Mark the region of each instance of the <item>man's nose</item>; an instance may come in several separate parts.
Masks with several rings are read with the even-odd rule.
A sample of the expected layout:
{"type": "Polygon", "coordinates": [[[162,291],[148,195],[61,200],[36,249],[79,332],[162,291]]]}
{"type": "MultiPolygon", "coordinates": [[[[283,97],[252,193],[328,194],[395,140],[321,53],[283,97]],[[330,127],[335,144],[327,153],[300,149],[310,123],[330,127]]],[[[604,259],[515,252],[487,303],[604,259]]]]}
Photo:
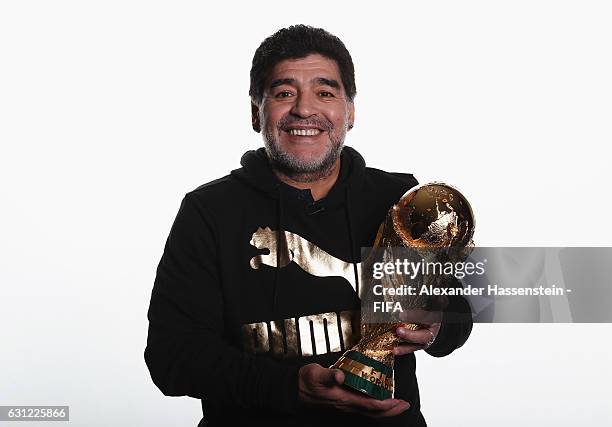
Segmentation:
{"type": "Polygon", "coordinates": [[[305,92],[297,93],[291,112],[294,115],[304,118],[309,117],[316,113],[315,99],[313,95],[309,93],[305,92]]]}

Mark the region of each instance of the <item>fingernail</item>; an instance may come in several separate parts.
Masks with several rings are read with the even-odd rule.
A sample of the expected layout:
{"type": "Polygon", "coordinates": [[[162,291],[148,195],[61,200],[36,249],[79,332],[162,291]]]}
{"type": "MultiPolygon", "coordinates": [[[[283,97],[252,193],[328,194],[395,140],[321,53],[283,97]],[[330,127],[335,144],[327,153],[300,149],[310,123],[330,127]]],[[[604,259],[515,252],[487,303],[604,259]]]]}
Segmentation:
{"type": "Polygon", "coordinates": [[[405,328],[401,327],[397,328],[396,332],[399,334],[406,334],[407,330],[405,328]]]}

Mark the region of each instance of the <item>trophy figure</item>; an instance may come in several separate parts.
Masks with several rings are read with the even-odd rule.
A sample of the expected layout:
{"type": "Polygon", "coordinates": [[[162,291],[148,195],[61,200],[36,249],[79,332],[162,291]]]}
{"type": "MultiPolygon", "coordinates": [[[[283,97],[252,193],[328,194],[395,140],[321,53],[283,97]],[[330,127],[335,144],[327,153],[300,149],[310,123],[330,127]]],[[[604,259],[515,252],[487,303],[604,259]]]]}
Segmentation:
{"type": "MultiPolygon", "coordinates": [[[[375,261],[392,262],[402,254],[409,252],[423,262],[456,262],[465,260],[473,247],[474,219],[470,205],[458,190],[446,184],[435,182],[414,187],[402,196],[396,205],[391,207],[379,229],[370,256],[362,263],[363,271],[364,289],[372,289],[375,279],[367,273],[375,261]]],[[[395,330],[400,326],[413,331],[420,328],[419,323],[405,323],[396,318],[382,322],[369,311],[362,309],[361,330],[361,339],[354,347],[345,352],[331,368],[341,369],[345,375],[345,385],[379,400],[393,397],[394,391],[393,369],[394,363],[393,348],[402,341],[396,336],[395,330]]],[[[435,305],[436,297],[417,294],[402,297],[401,304],[404,310],[416,309],[431,310],[435,305]]],[[[438,274],[422,274],[419,278],[420,283],[428,286],[441,287],[447,286],[452,278],[438,274]]],[[[397,287],[405,284],[406,277],[398,275],[384,275],[380,280],[383,287],[397,287]]]]}

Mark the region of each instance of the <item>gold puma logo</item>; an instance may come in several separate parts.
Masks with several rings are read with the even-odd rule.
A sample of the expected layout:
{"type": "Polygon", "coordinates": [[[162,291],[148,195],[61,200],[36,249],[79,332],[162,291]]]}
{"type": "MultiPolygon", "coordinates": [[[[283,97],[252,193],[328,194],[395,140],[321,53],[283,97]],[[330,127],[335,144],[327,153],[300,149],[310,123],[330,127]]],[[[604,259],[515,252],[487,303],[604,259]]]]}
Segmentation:
{"type": "Polygon", "coordinates": [[[244,349],[250,353],[265,353],[269,352],[276,357],[289,358],[300,356],[304,357],[342,351],[352,347],[359,339],[359,312],[348,310],[337,313],[332,312],[274,321],[260,322],[242,325],[242,330],[244,349]]]}
{"type": "MultiPolygon", "coordinates": [[[[250,261],[250,266],[254,269],[258,269],[262,264],[272,267],[281,268],[287,266],[290,262],[294,262],[306,272],[314,276],[320,277],[339,276],[347,280],[354,290],[358,293],[353,264],[335,257],[320,248],[299,235],[285,230],[280,232],[280,263],[277,267],[277,232],[269,227],[259,228],[253,233],[250,244],[258,249],[267,249],[269,253],[256,255],[250,261]]],[[[357,263],[357,270],[358,279],[361,283],[361,264],[357,263]]]]}

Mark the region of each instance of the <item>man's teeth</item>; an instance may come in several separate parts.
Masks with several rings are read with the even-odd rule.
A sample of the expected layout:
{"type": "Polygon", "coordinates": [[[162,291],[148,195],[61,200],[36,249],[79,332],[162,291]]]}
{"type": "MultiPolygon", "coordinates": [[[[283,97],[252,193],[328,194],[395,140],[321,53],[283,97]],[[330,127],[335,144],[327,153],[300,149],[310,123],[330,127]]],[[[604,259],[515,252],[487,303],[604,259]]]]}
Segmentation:
{"type": "Polygon", "coordinates": [[[288,132],[292,135],[303,136],[313,136],[318,135],[321,131],[318,129],[292,129],[288,132]]]}

